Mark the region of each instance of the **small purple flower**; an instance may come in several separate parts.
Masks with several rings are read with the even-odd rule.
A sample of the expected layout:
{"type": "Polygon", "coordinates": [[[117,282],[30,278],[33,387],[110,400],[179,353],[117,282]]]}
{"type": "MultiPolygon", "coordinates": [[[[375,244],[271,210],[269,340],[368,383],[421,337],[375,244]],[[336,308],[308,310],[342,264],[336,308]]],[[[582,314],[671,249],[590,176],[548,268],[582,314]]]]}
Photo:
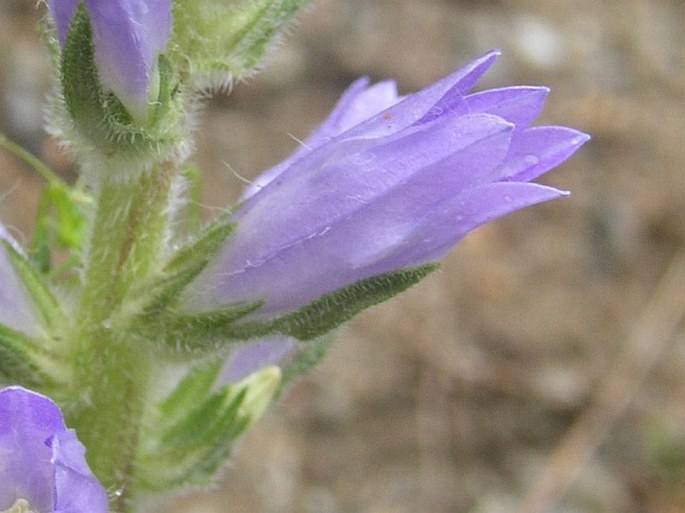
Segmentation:
{"type": "Polygon", "coordinates": [[[73,431],[66,428],[59,408],[47,397],[19,387],[11,387],[0,390],[0,512],[19,505],[27,506],[29,511],[36,513],[108,513],[108,499],[106,491],[92,474],[84,458],[85,450],[73,431]]]}
{"type": "Polygon", "coordinates": [[[420,92],[400,98],[392,81],[370,86],[364,78],[354,83],[322,126],[293,155],[259,179],[232,218],[237,226],[220,252],[189,288],[185,308],[197,312],[260,301],[265,302],[250,318],[270,319],[299,309],[320,297],[373,276],[438,261],[464,236],[482,224],[527,206],[563,196],[567,193],[529,181],[563,162],[588,140],[588,135],[569,128],[552,126],[529,127],[541,110],[549,90],[542,87],[518,86],[467,94],[498,56],[493,51],[420,92]]]}
{"type": "MultiPolygon", "coordinates": [[[[133,116],[144,118],[150,101],[151,82],[154,78],[158,56],[166,47],[172,29],[171,0],[82,0],[89,14],[93,35],[96,62],[100,80],[105,89],[113,92],[133,116]]],[[[60,45],[65,44],[75,12],[81,0],[47,0],[48,6],[56,25],[60,45]]]]}
{"type": "MultiPolygon", "coordinates": [[[[42,335],[40,318],[27,289],[18,276],[7,249],[0,243],[0,324],[30,336],[42,335]]],[[[0,223],[0,241],[8,242],[17,252],[21,252],[21,248],[0,223]]]]}

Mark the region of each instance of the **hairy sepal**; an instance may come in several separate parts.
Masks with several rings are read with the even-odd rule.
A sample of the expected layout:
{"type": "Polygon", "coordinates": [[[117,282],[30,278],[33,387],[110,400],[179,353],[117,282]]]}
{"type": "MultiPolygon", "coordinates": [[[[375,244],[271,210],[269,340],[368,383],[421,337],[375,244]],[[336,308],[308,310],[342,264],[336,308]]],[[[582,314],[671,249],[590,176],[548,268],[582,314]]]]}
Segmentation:
{"type": "Polygon", "coordinates": [[[160,274],[150,282],[142,284],[133,295],[137,313],[134,324],[138,325],[155,324],[159,321],[167,322],[166,314],[172,314],[172,308],[186,286],[203,270],[210,260],[220,249],[233,230],[234,225],[221,218],[207,229],[201,237],[180,249],[163,268],[160,274]]]}
{"type": "Polygon", "coordinates": [[[24,256],[17,251],[6,241],[0,241],[8,255],[16,272],[29,294],[40,318],[44,336],[30,337],[6,326],[0,325],[0,381],[21,384],[25,386],[45,387],[60,383],[67,383],[71,376],[71,370],[64,358],[70,342],[63,335],[69,326],[67,318],[41,276],[24,256]]]}
{"type": "Polygon", "coordinates": [[[437,268],[437,264],[430,264],[419,267],[385,274],[366,279],[322,297],[295,312],[270,320],[248,320],[259,315],[259,308],[265,303],[261,301],[198,314],[181,314],[172,312],[149,320],[146,327],[170,350],[198,354],[214,351],[246,340],[255,339],[278,333],[304,341],[311,341],[327,334],[365,309],[380,303],[409,288],[437,268]]]}
{"type": "MultiPolygon", "coordinates": [[[[232,326],[221,326],[225,337],[241,340],[261,337],[274,333],[279,333],[304,341],[313,340],[330,332],[362,311],[387,300],[414,285],[437,268],[438,264],[427,264],[422,266],[379,275],[363,280],[324,296],[294,312],[270,321],[249,321],[236,323],[232,326]]],[[[260,315],[257,309],[255,315],[260,315]]]]}
{"type": "Polygon", "coordinates": [[[286,363],[283,367],[283,376],[281,384],[281,392],[294,379],[306,373],[322,360],[336,339],[336,332],[334,330],[307,342],[301,345],[300,349],[295,356],[286,363]]]}
{"type": "Polygon", "coordinates": [[[212,394],[211,390],[221,367],[221,363],[211,362],[190,371],[168,398],[162,402],[156,410],[150,430],[143,435],[143,448],[137,464],[136,480],[141,488],[151,491],[169,490],[181,486],[200,486],[209,484],[230,456],[235,442],[265,411],[277,391],[280,380],[280,370],[275,367],[264,368],[237,383],[224,386],[212,394]]]}
{"type": "Polygon", "coordinates": [[[55,181],[49,184],[43,192],[39,207],[35,232],[30,249],[30,259],[34,266],[43,274],[49,274],[52,266],[52,252],[53,244],[58,250],[68,252],[69,258],[60,267],[58,271],[67,270],[78,265],[78,259],[86,238],[88,225],[85,211],[93,199],[83,191],[55,181]]]}
{"type": "Polygon", "coordinates": [[[45,327],[52,332],[59,332],[67,326],[67,320],[60,307],[58,302],[46,284],[44,278],[23,255],[18,252],[6,241],[0,241],[7,252],[18,275],[28,291],[44,322],[45,327]]]}
{"type": "Polygon", "coordinates": [[[234,338],[226,337],[227,327],[260,307],[262,302],[198,314],[189,315],[177,312],[176,304],[186,286],[203,270],[213,256],[218,252],[232,232],[234,225],[221,218],[216,222],[196,241],[180,249],[164,267],[159,275],[148,283],[142,284],[133,291],[127,307],[128,312],[135,312],[130,323],[131,331],[148,340],[156,341],[173,354],[191,354],[198,355],[216,350],[236,342],[234,338]]]}
{"type": "Polygon", "coordinates": [[[46,356],[42,352],[38,343],[26,336],[0,324],[0,384],[17,383],[29,387],[39,387],[46,386],[51,380],[46,372],[42,371],[39,361],[44,360],[46,356]]]}
{"type": "Polygon", "coordinates": [[[249,74],[258,68],[269,49],[276,42],[284,26],[290,21],[308,4],[310,0],[175,0],[174,5],[175,27],[173,37],[174,58],[180,66],[184,66],[192,87],[200,90],[228,88],[233,81],[249,74]]]}
{"type": "Polygon", "coordinates": [[[241,336],[236,336],[233,332],[235,323],[249,314],[258,309],[261,303],[255,303],[232,308],[193,315],[171,315],[160,324],[159,328],[164,330],[163,341],[166,347],[176,352],[181,352],[193,354],[200,354],[218,350],[250,338],[254,338],[262,333],[265,328],[261,326],[257,326],[253,333],[245,333],[241,332],[241,336]]]}

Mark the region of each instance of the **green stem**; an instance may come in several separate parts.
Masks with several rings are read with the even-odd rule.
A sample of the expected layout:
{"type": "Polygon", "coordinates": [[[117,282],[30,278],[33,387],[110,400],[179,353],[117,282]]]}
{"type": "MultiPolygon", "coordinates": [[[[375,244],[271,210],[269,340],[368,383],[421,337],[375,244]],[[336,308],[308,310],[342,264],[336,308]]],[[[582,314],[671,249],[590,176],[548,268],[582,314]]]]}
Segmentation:
{"type": "Polygon", "coordinates": [[[18,144],[6,138],[4,135],[0,134],[0,147],[4,148],[8,151],[12,153],[21,160],[36,171],[50,184],[59,184],[61,187],[68,188],[69,186],[43,162],[27,150],[18,144]]]}
{"type": "Polygon", "coordinates": [[[174,169],[168,164],[163,164],[151,172],[141,175],[138,181],[122,183],[115,178],[104,183],[99,192],[98,207],[89,249],[88,263],[81,303],[81,310],[95,315],[95,320],[110,317],[115,306],[120,306],[131,286],[150,276],[163,254],[168,227],[170,192],[174,169]]]}
{"type": "Polygon", "coordinates": [[[120,513],[127,511],[132,489],[131,481],[140,433],[140,423],[148,398],[153,394],[158,364],[149,353],[148,345],[126,330],[126,301],[134,286],[146,282],[162,263],[169,226],[170,192],[175,170],[171,164],[161,164],[150,172],[140,174],[138,180],[126,181],[113,175],[103,183],[98,193],[98,203],[90,239],[74,344],[75,380],[83,400],[69,412],[70,421],[88,450],[87,458],[92,469],[106,488],[116,494],[113,509],[120,513]]]}

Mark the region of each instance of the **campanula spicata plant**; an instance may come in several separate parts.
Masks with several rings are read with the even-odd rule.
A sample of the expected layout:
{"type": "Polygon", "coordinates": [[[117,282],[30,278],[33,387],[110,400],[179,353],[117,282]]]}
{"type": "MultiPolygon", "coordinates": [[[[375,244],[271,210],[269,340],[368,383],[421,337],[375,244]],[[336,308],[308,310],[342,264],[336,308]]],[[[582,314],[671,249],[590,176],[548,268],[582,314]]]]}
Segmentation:
{"type": "Polygon", "coordinates": [[[43,171],[49,182],[35,240],[22,247],[0,226],[0,383],[13,386],[0,392],[0,449],[11,457],[0,461],[0,511],[131,512],[174,491],[211,485],[242,434],[260,417],[287,383],[318,362],[333,339],[336,328],[359,312],[406,289],[435,269],[444,255],[470,231],[511,212],[568,194],[531,181],[569,158],[588,138],[570,127],[533,126],[549,91],[543,87],[520,86],[471,92],[499,54],[493,51],[416,93],[400,96],[392,80],[371,85],[365,78],[353,83],[327,119],[292,155],[257,179],[230,212],[203,225],[189,206],[199,175],[187,162],[204,95],[254,72],[289,20],[305,5],[305,0],[47,0],[49,15],[43,26],[55,65],[55,87],[48,103],[48,127],[78,162],[82,180],[74,190],[43,171]],[[62,407],[68,431],[57,407],[47,396],[62,407]]]}

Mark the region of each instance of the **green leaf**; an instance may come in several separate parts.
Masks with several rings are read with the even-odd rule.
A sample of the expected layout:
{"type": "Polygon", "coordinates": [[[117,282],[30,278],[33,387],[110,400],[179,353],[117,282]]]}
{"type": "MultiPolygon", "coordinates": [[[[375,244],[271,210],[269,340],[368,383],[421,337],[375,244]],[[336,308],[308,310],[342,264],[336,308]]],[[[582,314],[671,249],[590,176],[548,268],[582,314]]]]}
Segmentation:
{"type": "Polygon", "coordinates": [[[196,354],[214,350],[236,341],[227,336],[231,332],[226,328],[261,306],[261,302],[199,314],[179,314],[174,309],[175,303],[187,285],[202,271],[209,261],[221,248],[234,227],[223,219],[218,221],[193,243],[179,250],[153,282],[140,285],[132,294],[129,309],[138,313],[131,320],[131,330],[152,340],[160,341],[175,352],[187,353],[192,352],[196,354]]]}
{"type": "Polygon", "coordinates": [[[179,250],[166,266],[165,271],[170,274],[179,273],[192,269],[198,272],[202,270],[213,256],[217,253],[234,228],[234,224],[227,222],[226,217],[218,220],[211,226],[207,229],[203,235],[191,244],[179,250]]]}
{"type": "Polygon", "coordinates": [[[190,79],[198,89],[229,86],[233,80],[249,74],[259,66],[270,47],[276,43],[283,26],[292,19],[308,4],[310,0],[175,0],[174,5],[175,23],[172,48],[177,49],[173,57],[180,67],[185,66],[190,79]]]}
{"type": "Polygon", "coordinates": [[[92,203],[92,198],[79,187],[72,187],[64,181],[42,161],[25,149],[0,134],[0,146],[6,149],[36,171],[47,181],[48,185],[44,191],[39,205],[35,235],[29,252],[31,261],[39,271],[46,275],[49,271],[51,264],[51,249],[53,237],[59,249],[77,251],[81,249],[85,238],[87,225],[86,216],[83,211],[85,206],[92,203]]]}
{"type": "Polygon", "coordinates": [[[85,214],[82,212],[81,205],[91,204],[93,199],[81,190],[52,183],[49,186],[46,191],[56,211],[56,238],[59,248],[65,249],[78,250],[82,248],[86,235],[87,222],[85,214]]]}
{"type": "Polygon", "coordinates": [[[227,457],[226,450],[244,427],[246,422],[237,417],[239,407],[244,397],[244,393],[230,401],[226,401],[228,393],[210,395],[192,410],[188,411],[170,426],[165,426],[162,419],[155,421],[154,433],[147,433],[146,437],[154,440],[154,444],[148,444],[155,449],[142,452],[137,466],[136,479],[139,486],[153,490],[165,490],[183,485],[207,483],[216,467],[208,469],[207,462],[209,457],[217,458],[213,453],[220,452],[227,457]]]}
{"type": "Polygon", "coordinates": [[[50,216],[51,215],[50,200],[46,189],[43,193],[38,209],[36,227],[32,243],[29,252],[30,259],[33,265],[43,274],[49,274],[52,263],[51,239],[50,234],[52,224],[50,216]]]}
{"type": "Polygon", "coordinates": [[[47,378],[42,372],[31,356],[36,352],[35,343],[31,340],[20,333],[0,325],[0,382],[9,383],[20,383],[26,386],[36,386],[45,385],[47,378]]]}
{"type": "Polygon", "coordinates": [[[74,256],[82,249],[87,233],[87,218],[84,212],[84,207],[92,202],[92,198],[80,190],[58,182],[52,182],[44,190],[38,210],[37,226],[30,251],[30,259],[41,273],[46,274],[51,270],[51,251],[53,240],[57,249],[69,251],[74,256]]]}
{"type": "Polygon", "coordinates": [[[34,339],[0,324],[0,384],[2,382],[44,389],[55,386],[59,389],[63,389],[66,384],[71,384],[72,375],[70,363],[50,348],[51,340],[39,338],[34,339]]]}
{"type": "Polygon", "coordinates": [[[278,387],[280,372],[278,368],[270,367],[255,373],[237,383],[225,386],[212,395],[209,391],[223,362],[219,361],[193,369],[177,388],[160,406],[151,428],[145,433],[142,454],[139,458],[135,478],[139,485],[150,490],[167,490],[174,487],[209,484],[230,455],[235,440],[261,416],[271,401],[278,387]]]}
{"type": "Polygon", "coordinates": [[[14,267],[33,299],[48,327],[58,329],[62,329],[67,325],[67,321],[57,301],[49,289],[42,275],[38,273],[27,259],[19,253],[6,241],[1,242],[10,257],[14,267]]]}
{"type": "Polygon", "coordinates": [[[233,397],[226,388],[221,394],[211,395],[183,417],[175,424],[165,431],[160,440],[162,448],[175,454],[181,454],[205,445],[222,436],[236,420],[238,409],[244,398],[244,393],[233,397]]]}
{"type": "Polygon", "coordinates": [[[184,288],[202,271],[209,261],[220,249],[225,241],[232,231],[234,226],[222,219],[216,222],[198,239],[192,243],[180,249],[164,267],[160,276],[155,277],[152,282],[142,284],[133,292],[131,301],[136,304],[136,311],[140,312],[132,322],[138,329],[143,329],[147,326],[157,330],[160,323],[165,324],[171,320],[164,315],[179,297],[184,288]]]}
{"type": "Polygon", "coordinates": [[[184,378],[169,396],[160,405],[159,410],[164,419],[163,422],[169,424],[178,420],[180,414],[192,410],[208,396],[216,380],[223,363],[222,359],[216,358],[215,360],[203,365],[199,365],[190,370],[184,378]]]}

